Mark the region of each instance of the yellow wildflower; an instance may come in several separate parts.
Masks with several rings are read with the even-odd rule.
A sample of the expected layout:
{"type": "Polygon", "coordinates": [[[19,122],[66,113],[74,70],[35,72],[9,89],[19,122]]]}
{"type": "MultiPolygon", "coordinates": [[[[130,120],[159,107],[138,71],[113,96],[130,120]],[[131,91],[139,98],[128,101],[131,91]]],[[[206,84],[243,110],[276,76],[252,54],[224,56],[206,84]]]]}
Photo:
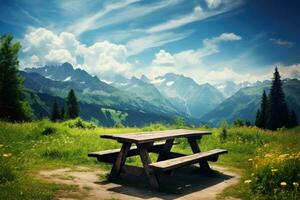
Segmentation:
{"type": "Polygon", "coordinates": [[[272,172],[277,172],[279,170],[277,169],[271,169],[272,172]]]}
{"type": "Polygon", "coordinates": [[[5,153],[4,152],[3,157],[9,157],[13,155],[10,153],[5,153]]]}
{"type": "Polygon", "coordinates": [[[289,154],[282,154],[278,157],[281,158],[285,158],[289,156],[289,154]]]}
{"type": "Polygon", "coordinates": [[[249,162],[253,161],[253,159],[249,158],[251,159],[248,159],[249,162]]]}
{"type": "Polygon", "coordinates": [[[293,182],[293,186],[297,188],[299,185],[299,183],[297,182],[293,182]]]}
{"type": "Polygon", "coordinates": [[[287,186],[287,183],[283,181],[283,182],[280,183],[280,185],[284,187],[287,186]]]}
{"type": "Polygon", "coordinates": [[[253,181],[251,180],[245,180],[244,182],[245,184],[249,184],[253,181]]]}

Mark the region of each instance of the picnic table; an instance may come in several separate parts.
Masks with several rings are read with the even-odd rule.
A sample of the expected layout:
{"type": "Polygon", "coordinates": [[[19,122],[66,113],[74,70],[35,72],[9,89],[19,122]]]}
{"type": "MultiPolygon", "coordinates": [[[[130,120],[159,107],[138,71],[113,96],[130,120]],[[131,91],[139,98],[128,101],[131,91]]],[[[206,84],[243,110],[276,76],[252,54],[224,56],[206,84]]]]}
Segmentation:
{"type": "Polygon", "coordinates": [[[181,167],[194,164],[199,163],[201,170],[206,171],[211,170],[207,161],[217,161],[220,154],[227,153],[227,150],[221,149],[215,149],[205,152],[201,152],[197,142],[203,136],[212,134],[208,131],[204,131],[181,129],[175,130],[160,131],[148,132],[143,132],[124,134],[104,134],[99,137],[115,140],[123,145],[120,149],[115,149],[89,153],[88,157],[96,157],[99,162],[113,163],[109,178],[112,180],[118,178],[121,172],[137,175],[146,175],[151,186],[158,188],[159,186],[159,172],[166,172],[166,174],[172,170],[181,167]],[[171,148],[177,142],[174,142],[176,138],[187,138],[189,144],[192,150],[193,154],[189,155],[175,152],[171,152],[171,148]],[[125,165],[126,158],[138,155],[140,156],[143,166],[142,168],[133,166],[125,165]],[[150,151],[158,154],[158,158],[156,162],[152,162],[149,155],[150,151]]]}

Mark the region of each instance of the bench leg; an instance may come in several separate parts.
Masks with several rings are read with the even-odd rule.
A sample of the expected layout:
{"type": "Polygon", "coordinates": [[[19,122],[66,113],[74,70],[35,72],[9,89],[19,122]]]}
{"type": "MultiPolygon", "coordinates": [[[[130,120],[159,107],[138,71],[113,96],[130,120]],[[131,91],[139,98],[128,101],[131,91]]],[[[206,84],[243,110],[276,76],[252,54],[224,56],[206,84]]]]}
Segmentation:
{"type": "Polygon", "coordinates": [[[140,144],[136,146],[138,147],[141,160],[142,161],[145,173],[147,176],[149,180],[150,185],[153,187],[158,189],[159,187],[159,185],[157,177],[155,173],[149,166],[150,163],[151,165],[151,160],[149,156],[149,151],[148,153],[147,145],[145,144],[140,144]]]}
{"type": "Polygon", "coordinates": [[[161,161],[167,159],[169,157],[170,151],[173,145],[174,139],[171,139],[167,140],[163,147],[162,151],[159,154],[157,161],[161,161]]]}
{"type": "Polygon", "coordinates": [[[110,173],[109,179],[113,180],[114,179],[118,178],[122,169],[123,165],[125,164],[126,158],[131,146],[131,143],[123,143],[122,147],[119,153],[110,173]]]}
{"type": "MultiPolygon", "coordinates": [[[[190,145],[193,152],[193,153],[197,153],[201,152],[200,148],[199,148],[196,138],[188,138],[188,141],[190,145]]],[[[203,160],[199,162],[200,168],[201,170],[205,171],[209,171],[210,169],[209,165],[207,161],[208,160],[203,160]]]]}

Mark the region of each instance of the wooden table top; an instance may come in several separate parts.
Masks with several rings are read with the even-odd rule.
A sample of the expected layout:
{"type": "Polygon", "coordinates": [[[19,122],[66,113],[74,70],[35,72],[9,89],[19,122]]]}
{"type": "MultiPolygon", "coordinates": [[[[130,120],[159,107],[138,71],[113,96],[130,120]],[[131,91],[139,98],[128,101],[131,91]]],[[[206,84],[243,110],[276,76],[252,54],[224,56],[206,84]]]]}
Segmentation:
{"type": "Polygon", "coordinates": [[[171,139],[181,137],[198,137],[204,135],[209,135],[212,133],[208,131],[191,130],[183,129],[177,129],[175,130],[158,131],[144,132],[131,133],[123,134],[104,134],[99,137],[103,138],[107,138],[111,139],[116,140],[119,142],[123,142],[138,143],[138,144],[143,143],[155,142],[155,141],[171,139]]]}

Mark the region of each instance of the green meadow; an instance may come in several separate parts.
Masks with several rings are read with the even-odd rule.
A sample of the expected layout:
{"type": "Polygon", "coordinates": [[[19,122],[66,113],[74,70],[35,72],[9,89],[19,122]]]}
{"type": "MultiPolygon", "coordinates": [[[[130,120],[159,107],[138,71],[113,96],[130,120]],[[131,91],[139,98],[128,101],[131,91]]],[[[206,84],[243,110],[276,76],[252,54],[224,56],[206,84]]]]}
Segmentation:
{"type": "MultiPolygon", "coordinates": [[[[14,123],[0,122],[0,199],[55,199],[60,191],[71,191],[76,190],[75,186],[51,183],[41,179],[37,175],[38,171],[46,169],[55,169],[67,167],[85,166],[94,169],[100,168],[109,171],[110,165],[97,163],[95,159],[87,157],[88,152],[121,147],[117,142],[99,138],[100,134],[109,133],[125,133],[143,131],[161,130],[179,128],[175,125],[154,124],[141,128],[107,128],[95,126],[96,125],[76,119],[63,122],[54,123],[47,120],[25,123],[14,123]]],[[[210,136],[204,136],[201,142],[202,151],[217,148],[223,148],[228,149],[229,153],[220,157],[216,164],[224,166],[241,174],[240,184],[228,188],[219,195],[221,199],[227,196],[232,196],[244,199],[300,199],[300,192],[299,188],[300,178],[300,127],[289,129],[282,129],[275,131],[266,131],[253,127],[228,127],[226,137],[220,137],[222,130],[219,128],[209,129],[214,133],[210,136]]],[[[179,144],[172,147],[177,151],[187,153],[191,152],[186,140],[179,140],[179,144]]],[[[140,166],[140,161],[134,157],[126,161],[140,166]]],[[[207,127],[198,127],[199,130],[207,130],[207,127]]]]}

